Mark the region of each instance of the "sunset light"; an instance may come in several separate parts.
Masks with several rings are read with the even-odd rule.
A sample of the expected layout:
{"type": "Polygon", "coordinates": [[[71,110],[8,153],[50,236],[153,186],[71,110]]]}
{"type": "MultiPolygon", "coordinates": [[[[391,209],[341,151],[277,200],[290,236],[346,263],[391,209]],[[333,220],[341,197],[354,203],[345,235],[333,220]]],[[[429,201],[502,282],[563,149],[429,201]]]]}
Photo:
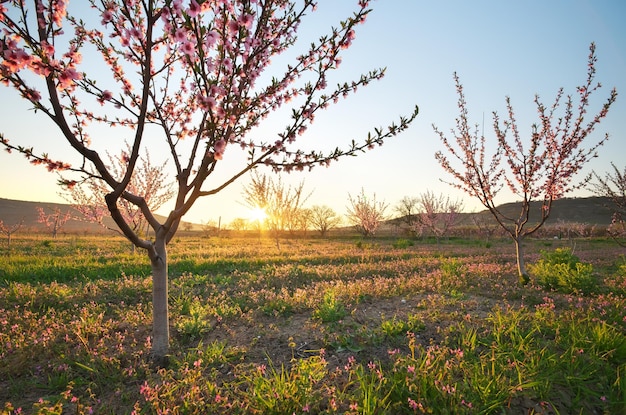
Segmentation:
{"type": "Polygon", "coordinates": [[[250,211],[249,214],[249,218],[251,222],[258,221],[260,224],[267,216],[265,210],[259,207],[256,207],[250,211]]]}

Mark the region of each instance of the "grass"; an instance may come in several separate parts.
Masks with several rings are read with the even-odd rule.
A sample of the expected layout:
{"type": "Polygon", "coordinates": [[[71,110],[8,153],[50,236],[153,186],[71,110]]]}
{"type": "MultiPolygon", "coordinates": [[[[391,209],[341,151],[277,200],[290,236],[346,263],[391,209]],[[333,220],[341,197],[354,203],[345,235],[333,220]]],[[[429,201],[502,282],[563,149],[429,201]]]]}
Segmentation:
{"type": "MultiPolygon", "coordinates": [[[[463,239],[433,243],[392,239],[286,240],[278,251],[273,240],[182,237],[169,244],[172,345],[168,367],[155,369],[150,362],[151,292],[150,269],[143,253],[132,254],[127,242],[115,237],[66,237],[51,241],[37,236],[17,235],[10,252],[0,251],[0,413],[74,414],[208,414],[381,414],[622,413],[626,411],[626,267],[620,249],[601,240],[582,240],[577,243],[576,260],[594,266],[585,277],[585,291],[545,283],[560,277],[542,265],[527,287],[518,287],[510,242],[493,240],[490,248],[463,239]]],[[[562,254],[560,242],[529,241],[527,261],[533,265],[562,254]]]]}

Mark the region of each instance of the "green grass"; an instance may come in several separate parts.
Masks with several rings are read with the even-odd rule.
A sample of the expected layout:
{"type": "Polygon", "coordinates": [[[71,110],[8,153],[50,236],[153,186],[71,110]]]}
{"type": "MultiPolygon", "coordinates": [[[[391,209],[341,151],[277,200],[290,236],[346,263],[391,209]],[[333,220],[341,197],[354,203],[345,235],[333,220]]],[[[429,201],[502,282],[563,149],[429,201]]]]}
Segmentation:
{"type": "MultiPolygon", "coordinates": [[[[150,360],[151,300],[150,270],[143,252],[131,253],[127,242],[117,237],[66,237],[52,241],[35,236],[17,235],[10,252],[0,251],[0,413],[75,414],[163,413],[182,414],[226,413],[231,414],[382,414],[623,413],[626,409],[626,267],[620,249],[601,240],[578,241],[575,260],[593,265],[593,273],[584,277],[594,290],[565,289],[538,279],[525,287],[518,286],[511,243],[493,240],[492,246],[456,239],[434,244],[422,240],[398,243],[397,239],[372,239],[358,245],[354,239],[285,241],[278,251],[273,240],[180,237],[169,246],[170,270],[171,354],[167,368],[155,368],[150,360]]],[[[540,264],[543,241],[528,241],[528,264],[540,264]]],[[[550,250],[564,247],[556,240],[550,250]]]]}

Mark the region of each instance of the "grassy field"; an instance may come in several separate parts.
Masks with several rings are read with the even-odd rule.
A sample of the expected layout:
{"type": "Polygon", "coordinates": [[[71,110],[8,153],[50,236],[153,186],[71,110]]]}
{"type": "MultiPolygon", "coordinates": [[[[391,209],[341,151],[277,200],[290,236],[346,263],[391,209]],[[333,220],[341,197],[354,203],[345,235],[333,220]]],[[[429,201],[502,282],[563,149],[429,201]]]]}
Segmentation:
{"type": "Polygon", "coordinates": [[[506,240],[489,243],[458,239],[438,243],[400,239],[320,239],[282,240],[279,250],[271,239],[181,237],[170,244],[172,352],[166,368],[155,368],[150,364],[151,292],[150,268],[143,252],[133,254],[128,243],[118,237],[67,237],[56,239],[19,234],[13,238],[11,251],[0,247],[0,410],[2,414],[30,413],[53,414],[367,414],[626,414],[626,264],[622,250],[607,240],[558,241],[533,239],[526,244],[533,277],[528,287],[517,286],[512,243],[506,240]]]}

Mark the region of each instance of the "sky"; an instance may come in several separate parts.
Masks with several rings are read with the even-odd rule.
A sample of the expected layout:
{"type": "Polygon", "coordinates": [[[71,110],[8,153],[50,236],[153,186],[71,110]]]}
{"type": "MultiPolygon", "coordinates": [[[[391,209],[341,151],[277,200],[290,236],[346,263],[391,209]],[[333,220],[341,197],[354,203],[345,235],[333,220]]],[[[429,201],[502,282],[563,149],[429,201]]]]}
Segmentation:
{"type": "MultiPolygon", "coordinates": [[[[598,59],[596,79],[604,86],[592,98],[590,113],[595,114],[615,86],[620,95],[607,116],[596,129],[589,143],[597,141],[607,132],[611,138],[577,178],[594,170],[602,175],[609,170],[611,161],[622,169],[626,161],[626,25],[626,2],[619,0],[534,0],[519,2],[494,0],[459,1],[375,0],[366,23],[358,28],[353,46],[343,56],[343,64],[328,83],[350,81],[373,69],[387,67],[386,76],[316,116],[315,122],[301,139],[306,148],[334,148],[366,137],[367,132],[396,121],[400,115],[408,116],[416,104],[421,111],[409,129],[381,146],[356,157],[347,158],[310,172],[282,175],[283,183],[294,186],[304,182],[304,190],[311,194],[305,206],[328,205],[341,215],[345,214],[349,196],[362,192],[388,204],[387,214],[394,215],[393,209],[404,196],[415,197],[428,191],[462,200],[467,212],[482,210],[479,203],[444,182],[450,180],[433,155],[443,147],[432,125],[447,133],[454,127],[458,112],[453,73],[458,73],[466,95],[472,124],[484,124],[489,149],[494,150],[495,137],[490,127],[492,111],[506,115],[505,96],[511,99],[521,131],[527,137],[533,123],[537,122],[534,97],[537,93],[548,106],[552,103],[560,86],[573,95],[585,81],[590,42],[596,42],[598,59]]],[[[61,156],[71,150],[52,124],[41,114],[34,114],[27,103],[8,87],[0,86],[0,132],[15,145],[34,146],[35,150],[61,156]]],[[[20,155],[0,152],[0,198],[45,202],[65,202],[56,183],[59,176],[47,172],[44,167],[32,166],[20,155]]],[[[218,194],[200,199],[183,220],[198,223],[221,221],[223,227],[237,217],[246,218],[249,210],[244,204],[242,191],[249,178],[245,176],[218,194]]],[[[357,0],[320,0],[317,11],[303,20],[300,32],[300,50],[356,10],[357,0]]],[[[222,172],[244,163],[243,154],[227,152],[217,174],[209,178],[209,187],[218,186],[222,172]]],[[[285,126],[278,115],[269,118],[256,133],[271,138],[285,126]]],[[[514,202],[514,197],[503,194],[497,202],[514,202]]],[[[279,58],[275,62],[277,75],[282,73],[283,63],[279,58]]],[[[582,197],[592,195],[587,190],[568,195],[582,197]]],[[[172,205],[165,205],[158,213],[167,214],[172,205]]],[[[159,158],[158,149],[151,149],[150,157],[159,158]]],[[[270,170],[260,169],[260,173],[272,174],[270,170]]]]}

